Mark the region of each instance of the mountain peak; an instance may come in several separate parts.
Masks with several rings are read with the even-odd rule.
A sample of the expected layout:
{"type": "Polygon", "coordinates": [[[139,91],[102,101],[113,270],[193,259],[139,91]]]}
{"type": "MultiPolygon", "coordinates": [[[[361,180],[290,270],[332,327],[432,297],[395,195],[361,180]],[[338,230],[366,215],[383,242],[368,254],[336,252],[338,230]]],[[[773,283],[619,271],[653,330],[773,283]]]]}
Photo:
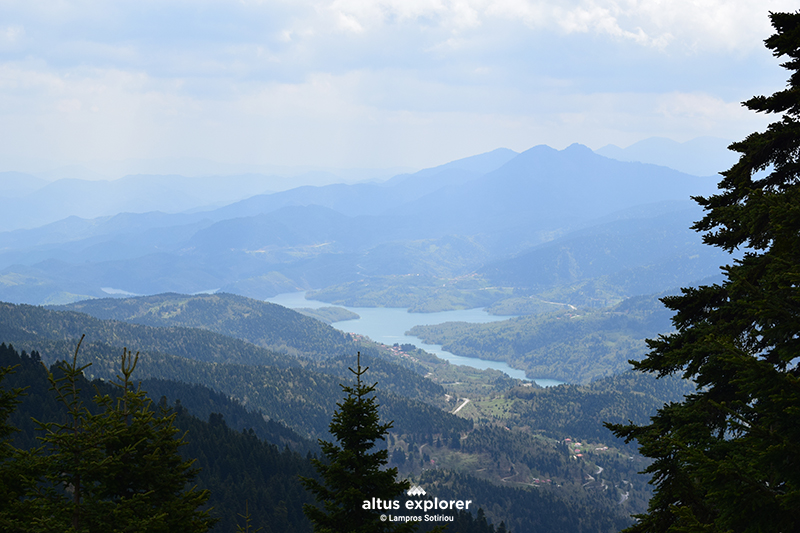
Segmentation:
{"type": "Polygon", "coordinates": [[[590,148],[582,144],[578,143],[573,143],[567,147],[562,151],[569,154],[574,155],[581,153],[584,154],[595,154],[590,148]]]}

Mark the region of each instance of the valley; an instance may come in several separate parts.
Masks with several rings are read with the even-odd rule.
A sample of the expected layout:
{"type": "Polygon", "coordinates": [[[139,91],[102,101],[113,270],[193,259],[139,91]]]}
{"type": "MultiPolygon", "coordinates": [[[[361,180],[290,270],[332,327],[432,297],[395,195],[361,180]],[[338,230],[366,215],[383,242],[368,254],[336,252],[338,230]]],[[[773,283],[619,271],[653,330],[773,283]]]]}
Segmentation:
{"type": "MultiPolygon", "coordinates": [[[[485,514],[496,524],[502,521],[513,530],[523,530],[543,520],[570,500],[575,520],[596,517],[584,530],[603,531],[627,523],[626,514],[642,509],[649,495],[645,479],[637,476],[644,463],[627,459],[636,452],[612,437],[601,423],[644,418],[665,400],[676,399],[690,390],[641,376],[599,381],[588,387],[566,386],[543,389],[493,370],[482,370],[451,364],[411,345],[389,346],[343,336],[342,351],[360,350],[377,385],[382,416],[395,422],[386,444],[391,462],[406,477],[437,488],[438,494],[469,493],[481,500],[485,514]],[[599,490],[586,490],[588,475],[593,481],[599,490]],[[570,441],[582,442],[585,448],[576,450],[570,441]],[[509,512],[509,506],[526,511],[509,512]],[[506,488],[490,489],[492,483],[506,488]]],[[[189,296],[171,294],[139,298],[97,300],[75,305],[112,318],[97,319],[81,313],[5,305],[0,313],[1,335],[17,349],[38,353],[48,366],[71,351],[78,329],[88,333],[80,352],[82,364],[92,364],[85,372],[90,379],[112,380],[121,346],[139,346],[142,355],[137,371],[143,387],[198,416],[214,419],[215,411],[240,428],[254,428],[270,442],[299,451],[313,451],[315,438],[327,438],[327,425],[354,357],[349,353],[323,358],[289,354],[318,343],[323,347],[336,330],[320,324],[314,334],[304,316],[270,304],[222,294],[189,296]],[[281,334],[281,338],[250,337],[271,348],[257,347],[243,339],[209,331],[227,329],[219,319],[235,311],[240,315],[236,332],[261,331],[248,326],[248,320],[281,334]],[[254,421],[218,400],[209,408],[210,390],[264,418],[254,421]],[[242,354],[238,360],[227,360],[213,352],[215,348],[242,354]],[[266,319],[259,309],[280,310],[266,319]],[[265,431],[262,421],[269,421],[273,429],[265,431]]]]}
{"type": "MultiPolygon", "coordinates": [[[[349,312],[356,317],[346,319],[340,323],[331,323],[337,329],[390,346],[395,350],[400,350],[399,346],[414,345],[455,365],[464,365],[480,369],[495,369],[517,379],[528,379],[523,371],[511,367],[503,362],[473,357],[463,357],[443,350],[440,345],[422,342],[419,338],[408,335],[409,330],[419,325],[430,325],[453,321],[463,321],[471,323],[483,323],[501,320],[504,317],[493,316],[480,309],[456,310],[422,313],[414,313],[402,308],[376,307],[341,307],[337,309],[349,312]]],[[[326,310],[324,302],[306,299],[307,292],[278,295],[267,300],[305,313],[300,306],[313,305],[326,310]]]]}
{"type": "MultiPolygon", "coordinates": [[[[541,145],[524,152],[495,151],[380,182],[299,187],[181,213],[121,213],[93,218],[70,217],[40,226],[0,233],[0,301],[0,341],[51,366],[69,354],[82,334],[81,360],[86,378],[100,384],[113,380],[122,348],[140,352],[137,377],[154,400],[173,406],[190,435],[216,434],[222,447],[242,433],[255,454],[283,453],[296,472],[263,471],[293,496],[261,495],[255,517],[309,531],[300,509],[307,499],[296,485],[296,473],[309,470],[309,459],[320,450],[317,439],[330,439],[328,427],[356,353],[360,353],[376,386],[381,418],[394,421],[385,443],[391,468],[443,499],[468,494],[480,506],[480,515],[462,514],[464,533],[484,522],[519,533],[530,530],[612,532],[631,524],[630,515],[645,511],[652,489],[641,471],[648,466],[634,446],[614,437],[603,423],[644,422],[666,402],[677,401],[694,390],[693,383],[633,373],[628,361],[641,359],[647,351],[645,340],[671,331],[670,315],[658,300],[681,287],[714,280],[728,256],[708,249],[688,226],[702,214],[688,198],[711,190],[714,181],[659,166],[613,160],[575,144],[561,151],[541,145]]],[[[223,481],[206,441],[190,446],[214,476],[201,478],[220,494],[219,531],[233,531],[237,490],[262,484],[237,460],[227,464],[239,481],[223,481]]],[[[19,443],[31,442],[33,428],[17,417],[25,432],[19,443]]]]}
{"type": "Polygon", "coordinates": [[[800,519],[800,209],[800,11],[786,11],[787,0],[720,2],[302,0],[59,2],[3,1],[0,36],[0,533],[738,533],[795,531],[800,519]]]}

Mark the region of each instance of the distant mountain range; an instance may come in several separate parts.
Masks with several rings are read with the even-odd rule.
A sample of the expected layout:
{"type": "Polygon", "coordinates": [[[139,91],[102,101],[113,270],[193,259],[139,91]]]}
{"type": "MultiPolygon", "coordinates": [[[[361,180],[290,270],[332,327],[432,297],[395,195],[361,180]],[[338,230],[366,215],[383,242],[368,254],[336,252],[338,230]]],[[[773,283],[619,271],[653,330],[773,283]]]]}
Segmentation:
{"type": "MultiPolygon", "coordinates": [[[[71,354],[83,333],[80,357],[90,379],[114,376],[123,346],[142,352],[136,372],[156,399],[165,396],[210,421],[190,434],[227,434],[255,441],[255,435],[302,450],[316,449],[305,439],[325,436],[357,351],[378,385],[382,419],[395,423],[385,444],[401,474],[429,480],[432,489],[473,495],[495,521],[504,518],[512,531],[617,531],[629,523],[628,514],[645,510],[650,488],[636,473],[647,466],[631,447],[610,436],[602,421],[645,421],[658,407],[691,391],[693,384],[621,372],[646,350],[644,339],[667,331],[671,313],[657,302],[659,296],[715,275],[731,257],[705,246],[690,226],[703,215],[690,196],[714,194],[718,178],[689,166],[673,169],[657,156],[669,145],[673,160],[697,149],[717,158],[714,141],[672,145],[653,140],[624,149],[609,146],[595,152],[577,143],[562,150],[539,145],[521,153],[500,149],[383,181],[296,187],[278,192],[263,175],[240,175],[239,179],[133,176],[112,182],[61,180],[49,183],[21,173],[0,173],[0,191],[7,201],[0,223],[14,230],[0,232],[0,343],[0,349],[38,368],[71,354]],[[381,347],[297,312],[261,300],[279,293],[314,289],[321,300],[428,311],[483,306],[498,314],[525,315],[489,324],[448,323],[421,328],[418,334],[473,356],[502,360],[536,374],[592,384],[541,389],[492,371],[479,371],[441,361],[409,344],[381,347]],[[510,496],[512,485],[533,489],[510,496]]],[[[238,504],[264,482],[247,482],[225,499],[238,504]]],[[[238,446],[247,468],[257,471],[264,466],[238,446]]],[[[281,508],[286,489],[269,498],[281,508]]],[[[340,316],[347,311],[328,308],[322,316],[340,316]]],[[[212,476],[233,481],[245,474],[218,475],[212,476]]],[[[216,452],[208,457],[228,457],[234,452],[216,452]]]]}
{"type": "Polygon", "coordinates": [[[102,180],[92,181],[68,178],[50,182],[46,182],[32,175],[15,172],[2,172],[0,176],[0,191],[7,197],[16,198],[14,202],[7,204],[0,215],[0,229],[8,231],[23,228],[34,228],[72,216],[88,219],[111,216],[121,213],[146,213],[152,211],[160,211],[166,213],[178,213],[204,207],[221,206],[253,195],[270,191],[271,177],[262,175],[246,175],[221,177],[192,178],[176,175],[133,175],[112,181],[102,180]]]}
{"type": "Polygon", "coordinates": [[[654,137],[637,142],[624,149],[614,145],[608,145],[594,151],[603,156],[623,161],[633,161],[661,165],[693,175],[704,176],[715,176],[719,173],[731,167],[738,159],[738,155],[727,148],[733,141],[714,137],[699,137],[683,143],[677,142],[666,138],[654,137]]]}
{"type": "Polygon", "coordinates": [[[491,284],[527,289],[532,292],[543,292],[559,286],[569,286],[584,280],[606,277],[616,279],[615,285],[624,286],[628,294],[642,294],[675,288],[719,273],[718,267],[726,261],[728,254],[701,244],[696,232],[690,229],[691,224],[702,216],[701,208],[689,202],[666,202],[644,206],[638,214],[633,209],[628,213],[629,217],[594,225],[574,231],[546,243],[534,247],[514,257],[487,264],[478,270],[491,284]]]}
{"type": "MultiPolygon", "coordinates": [[[[323,185],[340,182],[384,183],[396,201],[402,203],[447,184],[449,173],[452,185],[494,171],[518,155],[515,151],[501,148],[491,152],[458,160],[411,174],[400,174],[386,180],[388,170],[360,170],[340,171],[336,174],[312,169],[297,169],[218,164],[211,161],[193,160],[134,161],[100,164],[94,171],[83,167],[65,167],[57,172],[0,172],[0,193],[3,197],[17,199],[0,213],[0,231],[38,227],[71,216],[90,218],[110,216],[123,212],[142,213],[153,211],[177,213],[195,210],[207,211],[240,200],[272,191],[293,191],[286,195],[276,195],[267,201],[263,198],[253,203],[250,215],[288,205],[306,205],[310,202],[353,214],[378,214],[382,212],[383,201],[376,208],[370,195],[362,198],[346,187],[323,185]],[[129,173],[119,179],[102,179],[102,175],[123,175],[126,168],[129,173]],[[426,178],[437,175],[433,183],[426,178]],[[403,181],[404,187],[395,187],[403,181]]],[[[595,152],[613,159],[661,165],[692,175],[709,176],[728,168],[735,160],[735,154],[726,149],[730,141],[707,136],[682,143],[663,138],[645,139],[626,148],[608,145],[595,152]]],[[[246,212],[244,205],[239,207],[241,216],[246,212]]],[[[3,161],[7,168],[11,161],[3,161]]]]}
{"type": "MultiPolygon", "coordinates": [[[[104,210],[109,215],[94,218],[70,216],[37,228],[0,232],[0,300],[24,303],[62,303],[117,294],[193,293],[219,290],[261,299],[283,292],[365,283],[372,278],[417,275],[439,278],[478,275],[485,283],[531,292],[604,276],[619,297],[653,292],[713,274],[722,258],[700,244],[700,237],[686,227],[701,214],[689,202],[690,195],[706,195],[714,192],[717,178],[692,176],[663,166],[610,159],[577,144],[560,151],[541,145],[520,153],[501,149],[376,183],[305,186],[276,193],[256,194],[234,202],[230,197],[259,189],[258,177],[242,178],[237,182],[146,176],[102,183],[61,180],[18,198],[5,213],[32,220],[42,212],[55,218],[78,206],[93,214],[104,210]],[[175,213],[213,198],[228,205],[211,209],[175,213]],[[162,210],[143,213],[121,212],[137,203],[162,210]],[[193,196],[182,194],[192,183],[193,196]]],[[[17,175],[6,175],[5,188],[21,191],[25,182],[17,175]]]]}

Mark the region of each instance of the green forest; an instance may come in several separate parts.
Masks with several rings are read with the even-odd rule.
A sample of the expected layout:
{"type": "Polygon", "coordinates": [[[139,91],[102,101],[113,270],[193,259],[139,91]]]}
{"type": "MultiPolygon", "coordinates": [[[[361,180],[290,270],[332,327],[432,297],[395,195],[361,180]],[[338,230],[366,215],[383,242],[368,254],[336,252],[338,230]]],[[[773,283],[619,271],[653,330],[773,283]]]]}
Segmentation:
{"type": "MultiPolygon", "coordinates": [[[[48,394],[45,365],[51,369],[75,350],[81,328],[88,332],[80,348],[83,402],[90,404],[93,393],[115,381],[123,348],[140,349],[135,378],[154,403],[172,410],[175,427],[188,432],[180,453],[199,468],[195,482],[211,494],[206,506],[216,522],[212,531],[234,531],[248,515],[252,524],[282,524],[273,531],[310,531],[301,507],[311,501],[296,477],[314,475],[310,460],[320,453],[317,438],[330,439],[328,427],[354,358],[352,352],[326,357],[277,352],[212,330],[199,318],[195,326],[149,325],[92,317],[82,313],[4,304],[1,309],[6,367],[18,365],[2,384],[4,390],[29,386],[9,421],[21,430],[11,441],[22,450],[36,446],[37,426],[30,417],[41,421],[58,416],[59,406],[48,394]]],[[[489,531],[502,526],[506,531],[527,531],[532,525],[552,524],[552,531],[615,531],[630,523],[629,513],[642,511],[651,492],[637,473],[645,466],[628,445],[601,426],[603,421],[640,420],[664,401],[679,398],[686,388],[665,388],[650,377],[600,380],[587,387],[572,386],[541,390],[493,371],[477,371],[451,365],[408,345],[393,348],[349,339],[345,347],[357,347],[374,383],[381,418],[394,423],[382,445],[400,476],[425,485],[431,494],[467,493],[480,503],[480,514],[460,513],[458,531],[489,531]],[[576,457],[576,452],[566,444],[568,437],[608,449],[576,457]],[[452,414],[465,398],[471,399],[456,415],[452,414]]],[[[291,335],[307,335],[306,346],[331,338],[324,324],[303,329],[304,317],[295,326],[283,328],[286,345],[296,344],[291,335]]],[[[121,299],[121,312],[104,302],[106,312],[120,316],[136,306],[121,299]]],[[[184,297],[186,303],[206,296],[184,297]]],[[[174,294],[159,299],[174,302],[174,294]]]]}
{"type": "MultiPolygon", "coordinates": [[[[313,499],[301,485],[298,476],[316,476],[309,459],[317,452],[316,443],[303,438],[282,425],[253,419],[252,414],[204,387],[196,386],[190,395],[176,382],[163,382],[162,386],[174,391],[174,396],[152,394],[160,419],[169,418],[177,434],[184,435],[179,450],[183,461],[190,462],[194,475],[187,479],[207,496],[198,511],[208,516],[212,531],[227,532],[238,531],[248,523],[270,532],[308,532],[312,529],[303,511],[303,505],[313,503],[313,499]],[[202,411],[210,407],[225,411],[242,429],[231,427],[222,413],[214,411],[202,418],[202,411]]],[[[18,405],[2,411],[12,433],[0,435],[5,439],[0,464],[4,485],[17,471],[21,458],[29,457],[24,450],[36,450],[43,435],[42,424],[61,419],[70,407],[59,402],[48,381],[47,372],[38,353],[20,353],[10,346],[0,343],[0,367],[8,371],[0,383],[3,391],[24,390],[17,398],[18,405]]],[[[43,531],[35,520],[38,499],[30,494],[22,503],[35,502],[35,506],[22,506],[23,517],[34,522],[30,530],[20,523],[20,509],[4,498],[0,502],[0,523],[6,531],[43,531]]],[[[96,399],[106,396],[118,398],[120,391],[107,381],[95,380],[90,382],[81,377],[76,382],[79,399],[93,415],[103,411],[96,399]]],[[[461,513],[458,517],[459,531],[493,533],[496,529],[479,516],[461,513]]],[[[68,506],[70,492],[57,488],[49,495],[50,505],[68,506]]],[[[67,527],[57,524],[48,526],[55,531],[65,531],[67,527]]],[[[155,531],[152,525],[135,531],[155,531]]],[[[52,366],[50,371],[58,373],[58,367],[52,366]]],[[[206,531],[200,526],[193,531],[206,531]]]]}
{"type": "Polygon", "coordinates": [[[629,298],[612,307],[599,309],[567,307],[557,311],[483,324],[452,322],[429,326],[416,326],[408,332],[430,344],[441,344],[445,350],[465,356],[507,362],[511,367],[524,369],[528,376],[586,383],[599,377],[613,375],[630,369],[629,360],[640,360],[648,350],[645,340],[671,330],[670,314],[660,301],[662,294],[629,298]]]}
{"type": "Polygon", "coordinates": [[[758,2],[568,2],[365,2],[104,2],[63,1],[50,10],[35,2],[3,2],[0,30],[0,135],[0,443],[0,533],[788,533],[800,530],[800,36],[800,12],[765,12],[758,2]]]}

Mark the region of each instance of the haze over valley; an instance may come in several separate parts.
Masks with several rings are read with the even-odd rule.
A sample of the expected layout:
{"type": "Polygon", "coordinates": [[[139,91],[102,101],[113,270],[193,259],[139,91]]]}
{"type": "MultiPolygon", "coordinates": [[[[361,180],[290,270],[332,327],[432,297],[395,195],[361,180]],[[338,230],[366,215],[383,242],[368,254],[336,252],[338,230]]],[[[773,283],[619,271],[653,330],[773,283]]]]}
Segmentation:
{"type": "MultiPolygon", "coordinates": [[[[459,326],[462,343],[415,328],[411,333],[423,340],[435,340],[457,355],[504,361],[533,377],[579,382],[624,371],[629,359],[643,356],[645,338],[670,330],[669,315],[660,311],[656,296],[716,276],[729,257],[701,243],[700,236],[689,227],[703,215],[690,196],[712,193],[718,177],[690,175],[662,165],[604,157],[576,143],[560,151],[541,145],[519,153],[503,148],[386,180],[298,187],[278,192],[258,192],[270,188],[269,177],[186,178],[178,176],[131,176],[115,181],[59,180],[20,195],[4,216],[13,225],[14,213],[28,213],[28,219],[59,216],[59,208],[79,212],[88,204],[122,212],[91,218],[73,215],[38,226],[0,232],[0,300],[38,305],[63,305],[89,299],[169,293],[229,293],[262,300],[283,293],[305,291],[308,297],[338,306],[407,308],[412,314],[481,307],[498,316],[568,316],[589,329],[565,332],[538,349],[525,342],[502,348],[481,333],[486,348],[479,352],[465,347],[466,336],[479,326],[459,326]],[[609,356],[562,358],[563,351],[593,351],[601,334],[609,356]],[[603,315],[627,316],[628,325],[610,326],[603,315]],[[208,207],[209,199],[224,200],[227,190],[229,204],[208,207]],[[159,203],[165,210],[149,210],[159,203]]],[[[687,162],[699,142],[681,144],[655,139],[621,151],[644,160],[687,162]]],[[[2,174],[7,191],[21,182],[19,174],[2,174]]],[[[729,158],[720,139],[708,158],[729,158]]],[[[346,314],[339,314],[334,324],[347,331],[346,314]]]]}
{"type": "MultiPolygon", "coordinates": [[[[6,1],[0,28],[0,429],[0,530],[88,530],[313,533],[321,512],[343,513],[331,522],[340,533],[371,530],[467,533],[613,533],[648,522],[652,506],[683,505],[696,477],[711,471],[701,492],[717,503],[741,497],[713,477],[748,472],[734,483],[774,503],[786,485],[765,484],[756,472],[767,456],[742,453],[718,471],[712,459],[690,473],[694,451],[713,440],[719,452],[762,436],[722,409],[740,409],[782,423],[797,395],[758,396],[764,390],[794,391],[791,306],[781,305],[791,292],[796,234],[781,224],[795,219],[794,182],[729,198],[717,196],[726,169],[739,188],[777,169],[797,142],[759,141],[774,109],[795,96],[739,102],[784,86],[785,74],[763,39],[799,17],[768,15],[786,8],[786,0],[671,3],[552,0],[428,2],[370,0],[267,2],[116,2],[99,5],[68,1],[52,3],[6,1]],[[727,293],[733,271],[774,277],[754,286],[766,294],[738,307],[751,278],[727,293]],[[762,327],[789,348],[758,361],[762,327]],[[747,270],[770,254],[748,244],[780,240],[775,263],[747,270]],[[753,241],[739,211],[775,233],[753,241]],[[776,201],[755,216],[746,202],[752,201],[776,201]],[[731,391],[756,390],[748,404],[731,391]],[[699,207],[711,196],[719,207],[699,207]]],[[[763,442],[790,451],[792,425],[763,442]]],[[[702,519],[679,511],[670,520],[702,519]]]]}
{"type": "MultiPolygon", "coordinates": [[[[685,286],[715,278],[728,257],[703,245],[690,225],[703,215],[689,197],[713,192],[718,177],[693,175],[661,165],[610,158],[575,143],[560,151],[543,145],[518,153],[504,148],[384,180],[296,187],[272,193],[268,176],[189,178],[177,176],[132,176],[116,181],[59,180],[48,184],[11,173],[0,174],[4,190],[17,190],[14,206],[4,213],[6,227],[27,226],[0,232],[0,299],[5,301],[0,330],[6,342],[53,362],[79,333],[88,335],[83,351],[92,363],[90,377],[111,377],[114,346],[134,346],[147,355],[138,372],[144,380],[175,380],[210,387],[287,428],[281,434],[263,433],[275,443],[313,450],[303,439],[325,435],[335,387],[350,356],[357,350],[373,357],[371,367],[383,390],[382,412],[395,422],[394,461],[409,475],[426,477],[426,461],[461,475],[476,475],[476,467],[464,467],[467,456],[481,464],[498,449],[506,450],[508,467],[485,469],[480,479],[528,484],[548,471],[511,451],[517,443],[499,444],[501,435],[479,437],[499,415],[507,427],[529,425],[530,392],[545,390],[498,372],[449,364],[406,343],[390,345],[346,333],[353,313],[342,308],[404,308],[415,314],[484,307],[496,320],[485,324],[460,322],[413,327],[408,333],[457,355],[504,362],[528,376],[575,384],[542,393],[537,425],[549,439],[595,439],[595,447],[622,447],[597,424],[638,413],[639,418],[662,401],[691,390],[679,382],[653,383],[652,378],[630,374],[628,360],[644,356],[646,339],[671,330],[670,317],[657,298],[685,286]],[[328,306],[298,313],[262,300],[298,290],[328,306]],[[564,393],[604,413],[573,421],[556,407],[564,393]],[[626,407],[595,396],[632,388],[647,391],[645,403],[626,407]],[[420,439],[450,440],[438,453],[425,452],[421,468],[413,462],[420,439]],[[95,217],[77,216],[83,210],[105,209],[95,217]],[[299,387],[297,395],[283,396],[286,386],[299,387]],[[495,444],[481,449],[483,437],[495,444]]],[[[602,515],[591,529],[615,528],[647,500],[647,488],[639,482],[634,495],[621,483],[598,485],[629,503],[615,506],[585,493],[580,503],[602,515]]],[[[496,509],[492,517],[524,529],[532,518],[496,509]]],[[[652,141],[678,160],[674,144],[652,141]]],[[[605,467],[617,477],[631,468],[605,467]]],[[[155,391],[164,390],[156,381],[146,383],[155,391]]],[[[447,478],[451,488],[463,482],[447,478]]]]}
{"type": "MultiPolygon", "coordinates": [[[[263,300],[284,292],[307,291],[310,297],[336,305],[408,308],[412,313],[483,307],[498,315],[525,315],[580,308],[611,308],[629,297],[666,292],[717,275],[726,255],[702,245],[699,236],[689,226],[703,215],[689,197],[712,193],[717,180],[712,176],[693,176],[664,166],[606,158],[576,143],[561,151],[539,145],[521,153],[500,149],[383,181],[298,187],[279,192],[255,194],[220,207],[204,207],[201,196],[223,198],[219,191],[230,190],[232,195],[268,188],[270,179],[182,178],[175,176],[134,176],[111,182],[61,180],[24,195],[14,203],[16,211],[55,217],[59,209],[35,209],[31,206],[55,204],[80,211],[83,202],[111,209],[149,199],[144,208],[93,218],[71,216],[36,227],[0,233],[0,298],[12,303],[64,304],[89,298],[166,293],[226,292],[263,300]],[[166,211],[149,211],[153,201],[174,206],[166,211]]],[[[648,143],[665,149],[646,157],[687,161],[675,145],[657,139],[648,143]]],[[[9,190],[20,176],[5,174],[9,190]]],[[[537,377],[563,378],[565,372],[537,377]]],[[[629,354],[617,357],[623,367],[629,354]]],[[[4,213],[12,220],[15,208],[4,213]]]]}

